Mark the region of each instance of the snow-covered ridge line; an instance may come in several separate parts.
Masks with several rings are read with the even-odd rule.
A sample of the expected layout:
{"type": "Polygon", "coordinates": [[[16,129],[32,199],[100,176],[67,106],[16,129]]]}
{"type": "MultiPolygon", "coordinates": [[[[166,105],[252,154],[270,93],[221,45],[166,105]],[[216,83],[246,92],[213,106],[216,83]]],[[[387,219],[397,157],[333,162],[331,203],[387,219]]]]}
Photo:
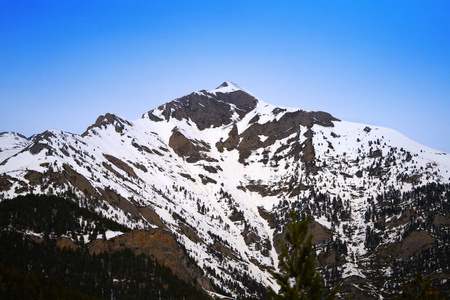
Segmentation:
{"type": "Polygon", "coordinates": [[[367,210],[372,207],[372,199],[392,189],[409,192],[413,187],[431,182],[450,183],[450,156],[418,144],[391,129],[337,120],[329,114],[282,108],[261,101],[236,84],[226,82],[214,90],[203,90],[169,102],[151,111],[138,120],[131,122],[111,114],[103,116],[81,136],[55,130],[49,131],[32,140],[0,137],[0,149],[15,149],[2,160],[0,151],[0,199],[28,193],[56,194],[71,191],[80,197],[92,197],[100,200],[96,212],[134,228],[162,227],[171,231],[209,278],[236,297],[241,288],[249,296],[252,292],[242,284],[242,273],[265,285],[276,285],[266,269],[278,267],[277,248],[282,237],[288,209],[314,212],[316,236],[322,236],[320,252],[345,242],[347,251],[339,268],[344,277],[353,275],[365,277],[364,260],[371,250],[365,244],[367,226],[374,229],[376,222],[366,220],[367,210]],[[317,194],[326,195],[329,199],[314,200],[317,194]],[[232,287],[228,282],[237,282],[240,288],[232,287]],[[340,213],[335,217],[331,208],[340,213]]]}

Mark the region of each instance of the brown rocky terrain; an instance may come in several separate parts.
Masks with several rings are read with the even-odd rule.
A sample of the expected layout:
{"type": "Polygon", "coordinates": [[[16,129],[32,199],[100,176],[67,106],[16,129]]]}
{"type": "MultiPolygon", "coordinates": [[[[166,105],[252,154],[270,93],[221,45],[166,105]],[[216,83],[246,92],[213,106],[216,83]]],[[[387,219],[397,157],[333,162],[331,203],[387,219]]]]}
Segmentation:
{"type": "Polygon", "coordinates": [[[137,230],[123,234],[109,240],[95,240],[89,243],[88,247],[91,254],[100,253],[106,251],[110,252],[117,251],[127,248],[132,250],[136,255],[143,254],[148,255],[162,264],[170,268],[176,276],[185,281],[209,290],[214,290],[207,278],[202,277],[202,272],[190,259],[176,241],[172,233],[164,229],[159,229],[141,230],[137,230]]]}
{"type": "MultiPolygon", "coordinates": [[[[139,120],[131,122],[112,114],[102,115],[81,136],[54,130],[33,136],[0,164],[0,199],[28,193],[56,194],[65,196],[130,228],[141,229],[109,240],[97,240],[90,244],[91,252],[112,251],[127,247],[138,253],[146,253],[168,266],[177,274],[208,289],[214,284],[236,297],[255,296],[253,280],[264,286],[272,284],[274,280],[266,270],[274,269],[280,243],[284,238],[290,211],[294,210],[303,218],[311,213],[315,218],[309,229],[313,235],[318,267],[329,284],[343,281],[342,295],[348,298],[377,297],[375,290],[385,299],[399,284],[396,278],[409,276],[411,272],[422,272],[440,284],[449,276],[444,253],[448,247],[449,216],[447,183],[450,164],[446,155],[415,144],[399,134],[383,128],[341,121],[327,113],[277,107],[264,103],[236,85],[224,83],[217,89],[199,91],[174,100],[148,112],[139,120]]],[[[61,240],[59,245],[71,247],[69,240],[61,240]]]]}

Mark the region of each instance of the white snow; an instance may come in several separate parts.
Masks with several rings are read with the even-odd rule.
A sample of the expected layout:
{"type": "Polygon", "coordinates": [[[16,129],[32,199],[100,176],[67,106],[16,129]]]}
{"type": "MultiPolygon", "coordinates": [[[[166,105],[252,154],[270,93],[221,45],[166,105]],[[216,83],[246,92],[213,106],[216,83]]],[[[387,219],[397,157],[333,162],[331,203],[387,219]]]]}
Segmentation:
{"type": "Polygon", "coordinates": [[[5,132],[0,134],[0,163],[6,159],[16,154],[28,146],[32,142],[25,137],[13,132],[5,132]]]}
{"type": "MultiPolygon", "coordinates": [[[[192,258],[203,268],[209,267],[222,277],[231,279],[228,268],[246,269],[251,276],[266,285],[276,286],[270,274],[251,261],[270,268],[278,266],[278,256],[272,242],[275,231],[259,213],[259,207],[271,212],[284,200],[290,203],[310,194],[307,190],[293,197],[287,192],[282,192],[277,196],[263,196],[257,192],[252,192],[246,187],[252,184],[266,185],[270,190],[277,188],[277,184],[287,184],[294,177],[296,182],[314,186],[315,191],[341,197],[344,202],[348,201],[351,211],[351,219],[335,227],[325,215],[316,218],[318,223],[337,234],[347,243],[348,253],[343,276],[364,276],[359,260],[368,253],[364,245],[366,224],[364,215],[368,206],[367,198],[382,192],[380,180],[368,174],[369,167],[387,157],[395,158],[396,164],[390,165],[384,186],[392,186],[404,190],[410,190],[413,185],[397,181],[397,174],[404,173],[407,177],[423,171],[422,183],[429,181],[450,182],[450,155],[437,151],[414,142],[394,130],[369,125],[340,121],[333,122],[333,127],[314,126],[310,129],[315,133],[312,141],[315,152],[315,164],[321,168],[317,175],[308,174],[301,163],[287,156],[292,146],[287,142],[295,138],[296,134],[277,141],[272,145],[253,151],[246,160],[247,164],[240,163],[238,150],[220,152],[215,145],[219,140],[226,140],[232,127],[236,125],[240,134],[246,130],[255,116],[259,116],[258,124],[280,120],[284,114],[300,110],[291,108],[279,108],[258,99],[257,107],[241,119],[235,114],[232,124],[222,127],[199,130],[192,120],[177,120],[173,118],[157,122],[152,121],[146,116],[125,126],[121,134],[112,125],[94,129],[85,137],[55,130],[50,131],[55,137],[40,142],[50,146],[52,151],[45,149],[34,155],[27,151],[19,152],[29,145],[31,141],[9,134],[0,136],[0,164],[3,156],[10,159],[0,167],[0,174],[4,173],[16,179],[10,189],[2,193],[3,198],[12,198],[22,186],[20,182],[30,183],[24,176],[31,170],[43,173],[48,170],[47,163],[56,172],[62,172],[68,164],[73,170],[88,179],[93,188],[99,190],[107,187],[140,206],[152,208],[172,232],[177,232],[179,241],[184,245],[192,258]],[[176,154],[169,145],[169,140],[175,128],[194,143],[205,143],[211,148],[203,153],[210,159],[191,163],[176,154]],[[226,246],[236,259],[225,256],[221,261],[210,250],[215,246],[212,234],[227,242],[226,246]],[[180,234],[178,222],[182,222],[194,231],[201,242],[197,243],[180,234]],[[112,156],[127,164],[137,176],[130,176],[126,171],[110,162],[104,154],[112,156]],[[270,159],[266,165],[261,161],[265,153],[272,157],[282,145],[290,146],[276,154],[286,157],[277,163],[270,159]],[[271,242],[272,248],[266,257],[256,248],[266,241],[271,242]],[[246,242],[243,231],[251,232],[259,238],[258,242],[246,242]],[[244,220],[230,220],[236,209],[244,220]],[[203,184],[202,177],[207,176],[217,183],[203,184]],[[344,231],[344,225],[352,228],[353,234],[344,231]],[[199,211],[199,207],[205,206],[206,213],[199,211]],[[381,152],[381,158],[373,154],[377,151],[381,152]],[[226,192],[229,197],[222,196],[221,192],[226,192]],[[412,156],[409,161],[407,151],[412,156]],[[179,215],[184,221],[177,220],[179,215]],[[217,172],[208,172],[213,168],[217,172]]],[[[132,228],[150,228],[155,226],[142,218],[136,219],[113,205],[104,202],[104,207],[96,208],[96,212],[132,228]]],[[[211,97],[219,97],[221,93],[229,93],[245,89],[233,83],[228,82],[215,90],[196,92],[211,97]]],[[[54,185],[35,191],[40,193],[65,192],[69,185],[54,185]]],[[[304,134],[308,128],[300,126],[300,135],[296,143],[302,145],[307,139],[304,134]]],[[[122,232],[107,231],[107,239],[117,236],[122,232]]],[[[162,110],[156,109],[151,113],[163,119],[162,110]]],[[[259,138],[262,143],[269,137],[261,133],[259,138]]],[[[84,191],[75,191],[82,199],[84,191]]]]}
{"type": "MultiPolygon", "coordinates": [[[[105,233],[106,239],[109,240],[118,236],[122,235],[124,233],[120,231],[116,231],[108,230],[105,233]]],[[[98,235],[97,238],[98,239],[102,239],[103,237],[102,235],[98,235]]]]}
{"type": "Polygon", "coordinates": [[[316,221],[323,226],[329,229],[331,229],[331,222],[328,221],[324,215],[323,214],[320,218],[316,218],[315,221],[316,221]]]}

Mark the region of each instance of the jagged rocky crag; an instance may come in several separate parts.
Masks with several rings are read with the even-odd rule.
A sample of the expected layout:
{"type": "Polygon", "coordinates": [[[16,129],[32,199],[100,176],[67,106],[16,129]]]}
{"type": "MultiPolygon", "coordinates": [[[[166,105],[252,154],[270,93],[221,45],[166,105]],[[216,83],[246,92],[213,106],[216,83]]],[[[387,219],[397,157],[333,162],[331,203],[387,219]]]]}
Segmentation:
{"type": "Polygon", "coordinates": [[[266,286],[275,284],[268,270],[276,267],[279,247],[290,210],[295,209],[301,215],[313,214],[315,220],[311,227],[317,252],[317,262],[329,285],[342,280],[341,297],[376,299],[389,295],[398,287],[400,274],[404,278],[418,271],[433,279],[435,284],[448,291],[449,265],[437,254],[448,253],[449,207],[450,156],[411,141],[394,130],[342,121],[327,113],[277,107],[263,102],[236,84],[226,82],[214,90],[202,90],[174,100],[144,114],[140,120],[129,121],[112,114],[102,116],[81,135],[52,130],[28,138],[12,133],[0,134],[0,192],[2,198],[12,198],[19,194],[36,193],[62,195],[69,193],[84,203],[91,199],[100,200],[92,210],[131,228],[140,229],[160,228],[170,232],[203,273],[198,281],[207,289],[219,289],[236,296],[255,296],[260,288],[253,281],[266,286]]]}

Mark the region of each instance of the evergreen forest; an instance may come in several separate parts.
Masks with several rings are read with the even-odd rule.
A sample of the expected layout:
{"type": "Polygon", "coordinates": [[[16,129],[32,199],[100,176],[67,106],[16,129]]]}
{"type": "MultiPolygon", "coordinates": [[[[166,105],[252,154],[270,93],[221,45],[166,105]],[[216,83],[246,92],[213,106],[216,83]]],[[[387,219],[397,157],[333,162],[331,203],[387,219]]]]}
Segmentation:
{"type": "Polygon", "coordinates": [[[176,277],[171,270],[145,254],[135,255],[129,248],[110,253],[106,251],[97,255],[91,255],[80,234],[95,236],[109,230],[129,231],[129,229],[93,213],[66,199],[44,196],[28,195],[11,200],[6,200],[0,203],[0,220],[2,229],[0,233],[0,299],[209,299],[207,295],[198,288],[176,277]],[[65,235],[73,236],[78,242],[76,249],[58,247],[55,238],[65,235]]]}

